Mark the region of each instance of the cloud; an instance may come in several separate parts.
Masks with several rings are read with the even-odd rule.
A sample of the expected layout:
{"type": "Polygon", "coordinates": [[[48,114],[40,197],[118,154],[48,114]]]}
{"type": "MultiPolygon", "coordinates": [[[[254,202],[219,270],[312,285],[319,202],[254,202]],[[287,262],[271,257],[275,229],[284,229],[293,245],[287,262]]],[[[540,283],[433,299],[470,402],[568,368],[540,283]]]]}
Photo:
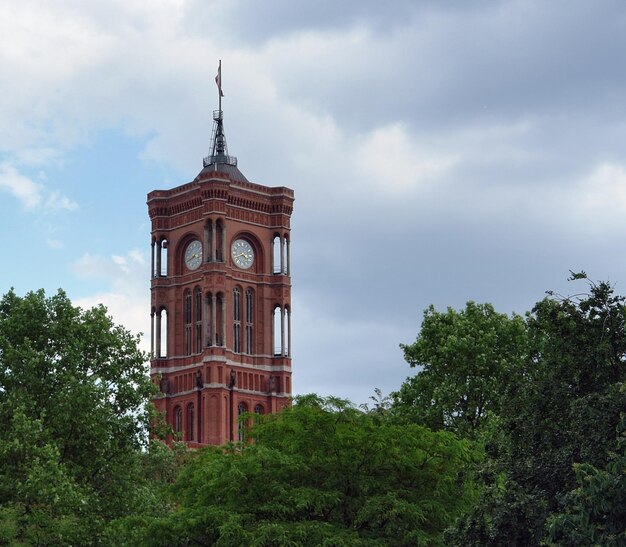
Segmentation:
{"type": "Polygon", "coordinates": [[[65,196],[61,195],[59,191],[54,191],[49,193],[46,199],[44,209],[51,211],[58,211],[62,210],[71,211],[78,209],[78,204],[74,201],[65,196]]]}
{"type": "Polygon", "coordinates": [[[84,254],[72,264],[70,268],[73,274],[80,278],[87,279],[107,279],[114,286],[118,288],[123,286],[128,285],[129,279],[135,279],[135,275],[140,273],[145,275],[146,259],[142,252],[136,249],[128,251],[126,255],[112,255],[108,257],[96,254],[86,253],[84,254]]]}
{"type": "Polygon", "coordinates": [[[35,182],[20,173],[12,164],[5,162],[0,165],[0,188],[7,191],[21,202],[25,210],[30,211],[51,212],[68,211],[72,211],[78,208],[78,204],[74,201],[64,196],[58,191],[49,192],[44,185],[35,182]]]}
{"type": "Polygon", "coordinates": [[[4,189],[20,201],[26,210],[33,210],[39,207],[43,200],[43,186],[34,182],[28,178],[20,174],[14,166],[8,163],[2,163],[0,166],[0,189],[4,189]]]}
{"type": "Polygon", "coordinates": [[[74,304],[86,308],[101,304],[105,305],[115,322],[122,325],[134,334],[142,333],[141,347],[144,351],[148,351],[150,346],[149,333],[150,324],[149,311],[150,301],[149,280],[146,274],[146,257],[139,250],[130,250],[126,254],[120,255],[105,256],[86,253],[71,265],[71,270],[73,274],[82,279],[104,280],[106,288],[93,294],[74,299],[74,304]]]}
{"type": "MultiPolygon", "coordinates": [[[[105,302],[116,320],[139,332],[149,326],[149,268],[141,251],[120,251],[120,237],[106,226],[146,198],[123,178],[78,166],[99,132],[131,134],[143,147],[141,158],[149,167],[173,167],[184,175],[155,180],[154,187],[172,187],[194,179],[208,150],[216,91],[213,79],[218,58],[223,59],[225,121],[230,153],[239,156],[239,167],[251,181],[296,189],[293,229],[294,310],[294,380],[303,392],[312,389],[365,399],[375,385],[397,387],[405,372],[393,364],[402,361],[396,343],[409,341],[416,335],[421,310],[431,303],[461,307],[468,297],[524,312],[573,267],[624,274],[626,266],[616,253],[624,239],[626,118],[623,19],[615,16],[615,2],[487,0],[467,3],[436,0],[358,0],[309,2],[301,0],[205,2],[196,0],[114,0],[89,4],[68,0],[47,4],[32,0],[0,2],[0,120],[0,159],[0,190],[31,212],[67,212],[78,208],[61,176],[71,172],[116,198],[115,209],[95,206],[72,216],[72,250],[77,249],[71,272],[98,287],[80,302],[105,302]],[[81,239],[79,220],[90,225],[89,239],[81,239]]],[[[58,232],[48,229],[39,240],[59,249],[58,232]]]]}

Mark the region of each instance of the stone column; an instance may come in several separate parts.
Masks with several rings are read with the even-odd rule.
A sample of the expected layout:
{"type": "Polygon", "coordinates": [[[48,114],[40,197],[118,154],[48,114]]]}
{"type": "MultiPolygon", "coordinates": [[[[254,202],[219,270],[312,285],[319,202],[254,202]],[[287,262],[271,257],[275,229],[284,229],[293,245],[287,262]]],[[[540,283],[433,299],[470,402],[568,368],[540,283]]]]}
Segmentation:
{"type": "Polygon", "coordinates": [[[280,273],[283,274],[285,273],[285,240],[283,236],[281,234],[280,239],[280,273]]]}
{"type": "Polygon", "coordinates": [[[156,323],[155,330],[156,328],[155,343],[155,350],[156,352],[155,357],[158,358],[162,357],[161,352],[161,319],[162,309],[156,313],[156,323]]]}

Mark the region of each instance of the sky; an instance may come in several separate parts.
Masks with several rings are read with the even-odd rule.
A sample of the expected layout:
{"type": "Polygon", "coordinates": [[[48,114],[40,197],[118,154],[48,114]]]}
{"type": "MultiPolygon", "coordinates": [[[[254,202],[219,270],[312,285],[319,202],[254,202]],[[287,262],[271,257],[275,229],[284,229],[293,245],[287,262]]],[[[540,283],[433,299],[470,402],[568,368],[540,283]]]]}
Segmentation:
{"type": "Polygon", "coordinates": [[[222,59],[223,111],[229,153],[238,157],[240,170],[252,183],[293,188],[296,198],[291,222],[293,392],[340,396],[362,404],[379,387],[387,395],[415,372],[405,363],[400,344],[415,341],[425,307],[462,309],[466,301],[491,302],[500,313],[525,313],[550,290],[568,295],[586,288],[566,281],[570,271],[585,270],[592,279],[611,281],[622,295],[626,286],[626,3],[606,0],[456,0],[220,0],[3,0],[0,4],[0,215],[1,241],[0,295],[13,287],[19,295],[42,287],[51,295],[60,287],[81,307],[104,303],[115,320],[135,333],[150,331],[150,227],[145,197],[150,190],[176,187],[195,179],[209,150],[213,110],[217,108],[216,69],[222,59]]]}

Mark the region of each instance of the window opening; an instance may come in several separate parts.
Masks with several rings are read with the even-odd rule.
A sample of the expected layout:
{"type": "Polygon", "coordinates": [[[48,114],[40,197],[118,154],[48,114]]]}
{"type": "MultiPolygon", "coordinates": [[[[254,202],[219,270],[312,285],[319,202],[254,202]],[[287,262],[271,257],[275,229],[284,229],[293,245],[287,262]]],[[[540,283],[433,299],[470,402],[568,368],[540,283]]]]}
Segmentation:
{"type": "Polygon", "coordinates": [[[192,297],[190,288],[184,291],[183,313],[184,319],[184,355],[191,355],[192,325],[192,297]]]}
{"type": "Polygon", "coordinates": [[[245,430],[246,426],[245,421],[242,417],[247,411],[247,406],[243,403],[239,403],[238,408],[238,438],[239,442],[243,442],[245,438],[245,430]]]}
{"type": "Polygon", "coordinates": [[[233,291],[233,318],[234,322],[233,329],[233,351],[237,353],[241,353],[241,292],[239,288],[235,287],[233,291]]]}
{"type": "Polygon", "coordinates": [[[194,293],[195,317],[195,352],[199,354],[202,350],[202,328],[203,310],[202,293],[200,288],[196,286],[194,293]]]}
{"type": "Polygon", "coordinates": [[[189,404],[187,409],[188,419],[188,428],[187,437],[189,441],[193,441],[194,439],[194,406],[193,404],[189,404]]]}
{"type": "Polygon", "coordinates": [[[245,319],[246,323],[245,329],[246,337],[246,353],[250,355],[254,354],[253,347],[253,323],[254,313],[253,298],[254,294],[251,288],[246,289],[246,315],[245,319]]]}

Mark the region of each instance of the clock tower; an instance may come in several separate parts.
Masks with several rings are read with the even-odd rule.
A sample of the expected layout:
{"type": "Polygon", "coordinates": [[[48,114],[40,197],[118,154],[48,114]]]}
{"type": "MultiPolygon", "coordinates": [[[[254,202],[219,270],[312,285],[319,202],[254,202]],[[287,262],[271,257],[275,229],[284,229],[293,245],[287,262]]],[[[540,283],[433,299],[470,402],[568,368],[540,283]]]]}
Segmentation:
{"type": "Polygon", "coordinates": [[[288,405],[291,393],[291,333],[290,220],[294,198],[294,191],[285,187],[270,187],[249,182],[237,167],[237,158],[228,155],[221,106],[221,76],[219,71],[220,109],[213,113],[214,124],[210,155],[203,159],[203,168],[193,181],[169,190],[156,190],[149,193],[147,202],[151,224],[152,265],[151,272],[151,377],[159,389],[155,404],[177,436],[192,446],[215,445],[243,439],[244,422],[238,417],[245,413],[273,413],[288,405]]]}

